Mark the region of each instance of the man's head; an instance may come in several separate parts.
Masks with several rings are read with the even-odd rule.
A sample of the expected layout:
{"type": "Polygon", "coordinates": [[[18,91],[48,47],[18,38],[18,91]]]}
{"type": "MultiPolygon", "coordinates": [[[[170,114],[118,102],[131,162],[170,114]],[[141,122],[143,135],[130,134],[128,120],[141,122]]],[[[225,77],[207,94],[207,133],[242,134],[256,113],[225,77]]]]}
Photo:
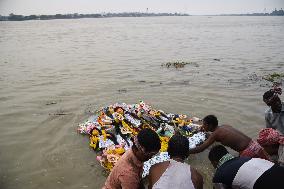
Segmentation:
{"type": "Polygon", "coordinates": [[[157,133],[151,129],[144,129],[140,131],[136,137],[135,137],[133,146],[132,148],[135,155],[139,160],[144,162],[145,161],[149,160],[154,155],[158,153],[161,147],[160,139],[157,133]]]}
{"type": "Polygon", "coordinates": [[[263,100],[267,105],[268,107],[269,105],[274,113],[279,113],[281,111],[282,107],[281,99],[279,98],[278,93],[280,96],[282,92],[283,91],[279,88],[275,89],[272,89],[268,91],[266,91],[263,95],[263,100]]]}
{"type": "Polygon", "coordinates": [[[278,153],[279,144],[284,144],[284,137],[280,135],[278,131],[274,129],[270,128],[264,128],[266,129],[262,129],[259,133],[259,136],[257,140],[257,141],[265,150],[269,155],[277,155],[278,153]]]}
{"type": "Polygon", "coordinates": [[[218,164],[220,159],[225,155],[229,153],[225,147],[221,145],[217,145],[213,147],[212,147],[209,153],[208,157],[211,162],[211,164],[212,164],[214,168],[216,168],[218,164]]]}
{"type": "Polygon", "coordinates": [[[184,136],[180,134],[174,134],[169,141],[168,146],[168,152],[171,158],[177,157],[183,159],[181,160],[185,160],[189,155],[189,143],[188,139],[184,136]]]}
{"type": "Polygon", "coordinates": [[[214,115],[206,115],[208,116],[204,117],[203,122],[203,129],[206,131],[210,131],[212,132],[217,128],[218,124],[218,120],[216,116],[214,115]]]}

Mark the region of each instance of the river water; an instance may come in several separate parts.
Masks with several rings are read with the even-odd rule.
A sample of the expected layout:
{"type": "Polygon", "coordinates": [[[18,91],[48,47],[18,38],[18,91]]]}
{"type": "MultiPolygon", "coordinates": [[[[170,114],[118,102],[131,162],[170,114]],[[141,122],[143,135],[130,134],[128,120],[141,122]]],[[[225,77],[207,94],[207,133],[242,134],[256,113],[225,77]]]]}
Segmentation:
{"type": "MultiPolygon", "coordinates": [[[[76,132],[77,125],[83,121],[100,107],[117,102],[136,103],[141,99],[158,109],[173,113],[182,113],[192,116],[203,117],[209,114],[214,114],[218,117],[220,124],[225,123],[230,124],[255,139],[260,128],[264,127],[264,111],[266,107],[262,100],[262,95],[269,87],[269,83],[257,80],[259,76],[275,72],[284,72],[284,17],[219,17],[193,16],[187,17],[112,18],[11,22],[0,22],[0,188],[10,189],[19,188],[25,189],[50,188],[100,188],[106,179],[103,170],[96,160],[94,152],[88,147],[88,137],[82,136],[76,132]],[[170,61],[187,61],[195,63],[186,66],[182,69],[168,69],[160,65],[170,61]]],[[[213,169],[207,158],[208,149],[201,153],[190,156],[189,163],[201,172],[205,180],[205,188],[210,188],[213,169]]]]}

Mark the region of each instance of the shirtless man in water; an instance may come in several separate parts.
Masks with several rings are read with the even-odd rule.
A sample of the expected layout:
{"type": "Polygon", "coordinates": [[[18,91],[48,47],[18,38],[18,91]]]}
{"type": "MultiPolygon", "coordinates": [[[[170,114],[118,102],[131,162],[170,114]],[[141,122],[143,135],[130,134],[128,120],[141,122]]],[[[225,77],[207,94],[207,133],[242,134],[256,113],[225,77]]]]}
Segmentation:
{"type": "Polygon", "coordinates": [[[215,142],[219,142],[224,145],[229,147],[238,152],[240,156],[258,158],[269,159],[268,155],[260,145],[256,142],[252,140],[252,139],[241,132],[228,125],[226,125],[218,126],[218,121],[216,116],[212,115],[207,115],[203,120],[203,128],[207,133],[208,131],[212,132],[211,134],[205,142],[196,148],[190,149],[189,153],[191,154],[198,153],[203,151],[215,142]]]}

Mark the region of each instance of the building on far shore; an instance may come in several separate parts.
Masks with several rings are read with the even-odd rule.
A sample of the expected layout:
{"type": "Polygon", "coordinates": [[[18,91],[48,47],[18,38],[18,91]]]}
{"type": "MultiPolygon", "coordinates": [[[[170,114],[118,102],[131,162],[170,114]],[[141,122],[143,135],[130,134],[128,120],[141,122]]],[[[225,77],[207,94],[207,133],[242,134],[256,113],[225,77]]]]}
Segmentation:
{"type": "Polygon", "coordinates": [[[284,14],[284,12],[282,8],[279,10],[278,11],[275,7],[275,10],[271,13],[270,14],[270,15],[275,16],[283,16],[284,14]]]}

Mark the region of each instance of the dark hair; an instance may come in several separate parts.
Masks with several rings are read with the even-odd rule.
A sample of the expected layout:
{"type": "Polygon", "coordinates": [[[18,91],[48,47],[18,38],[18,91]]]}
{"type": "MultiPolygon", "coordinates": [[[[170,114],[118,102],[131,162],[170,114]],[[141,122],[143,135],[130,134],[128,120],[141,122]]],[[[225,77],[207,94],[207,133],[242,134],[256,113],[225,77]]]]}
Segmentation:
{"type": "Polygon", "coordinates": [[[215,129],[218,125],[218,120],[216,116],[214,115],[207,115],[207,116],[203,118],[203,122],[205,122],[210,128],[215,129]]]}
{"type": "Polygon", "coordinates": [[[147,152],[159,151],[161,147],[160,139],[157,133],[151,129],[147,128],[140,131],[137,136],[139,144],[144,147],[147,152]]]}
{"type": "Polygon", "coordinates": [[[274,91],[272,90],[268,90],[270,91],[266,91],[263,95],[263,100],[266,100],[270,98],[274,95],[274,91]]]}
{"type": "Polygon", "coordinates": [[[222,145],[217,145],[213,147],[212,147],[209,153],[208,157],[210,161],[216,161],[218,162],[222,157],[228,153],[227,149],[222,145]]]}
{"type": "Polygon", "coordinates": [[[176,134],[172,136],[168,143],[168,152],[171,158],[172,157],[179,157],[183,159],[186,159],[189,155],[189,143],[188,139],[184,136],[180,134],[176,134]]]}

